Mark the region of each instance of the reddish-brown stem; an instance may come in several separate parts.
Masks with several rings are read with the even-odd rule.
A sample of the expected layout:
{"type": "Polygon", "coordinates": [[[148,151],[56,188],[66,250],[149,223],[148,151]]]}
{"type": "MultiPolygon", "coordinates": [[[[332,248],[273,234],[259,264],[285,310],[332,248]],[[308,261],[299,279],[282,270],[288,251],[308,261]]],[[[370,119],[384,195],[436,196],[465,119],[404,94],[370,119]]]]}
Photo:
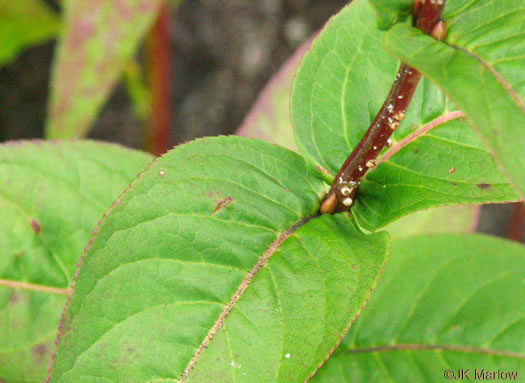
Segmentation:
{"type": "MultiPolygon", "coordinates": [[[[358,144],[344,163],[337,174],[329,192],[321,205],[321,212],[329,214],[348,210],[352,203],[360,181],[369,169],[375,167],[378,155],[384,147],[390,145],[390,137],[404,117],[405,112],[412,98],[421,76],[419,72],[406,64],[402,63],[397,73],[391,89],[384,103],[370,126],[358,144]]],[[[444,35],[444,27],[440,19],[445,0],[415,0],[413,8],[414,25],[425,33],[430,34],[436,38],[442,39],[444,35]]]]}
{"type": "Polygon", "coordinates": [[[508,224],[506,236],[509,239],[516,241],[520,241],[523,236],[525,228],[525,203],[521,202],[513,204],[512,214],[508,224]]]}
{"type": "Polygon", "coordinates": [[[158,156],[164,153],[171,148],[169,130],[170,132],[170,51],[169,28],[169,8],[167,4],[164,4],[161,9],[157,20],[153,27],[148,43],[149,69],[149,81],[151,92],[151,107],[150,130],[148,139],[150,152],[158,156]]]}

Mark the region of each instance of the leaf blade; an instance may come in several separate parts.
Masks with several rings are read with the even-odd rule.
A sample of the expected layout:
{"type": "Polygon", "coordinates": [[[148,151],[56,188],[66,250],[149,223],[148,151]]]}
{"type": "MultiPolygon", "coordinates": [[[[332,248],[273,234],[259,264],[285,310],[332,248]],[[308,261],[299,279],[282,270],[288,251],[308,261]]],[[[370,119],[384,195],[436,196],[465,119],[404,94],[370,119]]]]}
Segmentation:
{"type": "Polygon", "coordinates": [[[382,280],[356,324],[343,341],[341,346],[313,380],[327,382],[376,382],[391,378],[395,381],[406,379],[408,372],[418,381],[442,382],[444,369],[471,369],[472,376],[474,369],[518,371],[520,376],[525,369],[525,356],[523,348],[523,303],[522,272],[525,259],[525,247],[512,242],[481,235],[448,234],[431,236],[417,236],[393,242],[391,259],[384,272],[382,280]],[[497,306],[498,310],[486,309],[497,306]]]}
{"type": "Polygon", "coordinates": [[[180,147],[159,159],[133,185],[107,216],[84,260],[76,284],[72,300],[65,314],[51,381],[76,381],[80,375],[90,375],[93,358],[97,358],[97,375],[112,379],[127,379],[134,381],[162,379],[175,380],[187,375],[186,381],[229,380],[234,372],[238,381],[275,381],[282,364],[279,380],[283,381],[293,374],[306,378],[325,357],[349,324],[349,314],[355,315],[370,292],[385,260],[388,240],[385,233],[364,236],[348,216],[313,218],[325,187],[318,174],[309,170],[303,159],[293,152],[257,141],[230,137],[198,140],[180,147]],[[325,316],[325,304],[314,303],[327,302],[327,308],[339,307],[341,313],[329,327],[329,335],[311,319],[325,316]],[[343,302],[336,301],[335,282],[351,287],[352,296],[343,302]],[[297,344],[297,338],[287,334],[308,335],[300,326],[310,328],[309,342],[317,346],[313,349],[297,344]],[[305,315],[311,312],[305,321],[294,320],[290,305],[305,315]],[[329,289],[325,292],[321,269],[330,271],[329,289]],[[328,262],[332,257],[330,251],[343,259],[346,267],[335,267],[343,261],[328,262]],[[306,361],[298,370],[286,366],[297,366],[303,353],[306,361]],[[320,230],[326,240],[309,235],[320,230]],[[350,243],[362,244],[352,251],[350,243]],[[281,324],[280,308],[286,313],[281,324]],[[102,306],[98,303],[103,296],[106,303],[102,306]],[[263,323],[259,331],[254,323],[263,323]],[[106,357],[99,359],[102,348],[106,357]],[[311,298],[297,300],[297,295],[311,298]],[[303,246],[315,254],[310,256],[303,246]],[[316,254],[315,247],[323,249],[316,254]],[[277,298],[276,287],[282,304],[277,298]]]}
{"type": "Polygon", "coordinates": [[[148,155],[124,149],[114,145],[85,142],[54,143],[38,141],[0,144],[0,295],[0,378],[9,381],[41,381],[45,376],[53,348],[53,340],[60,314],[69,292],[70,281],[83,247],[90,237],[92,230],[106,208],[121,190],[152,158],[148,155]]]}
{"type": "Polygon", "coordinates": [[[523,200],[525,189],[525,183],[522,176],[525,170],[525,166],[515,154],[525,143],[525,136],[519,128],[525,124],[524,90],[519,85],[519,68],[523,66],[522,55],[524,51],[520,44],[515,44],[515,39],[524,33],[522,23],[517,23],[516,19],[523,19],[524,10],[511,2],[498,4],[492,1],[486,1],[472,5],[450,19],[451,27],[443,44],[423,36],[406,25],[395,26],[385,35],[385,46],[388,51],[422,71],[422,73],[434,81],[464,110],[471,125],[481,136],[486,146],[497,160],[513,186],[523,200]],[[426,59],[421,53],[423,49],[426,53],[426,59]],[[506,65],[510,61],[517,65],[506,65]],[[499,60],[503,60],[500,65],[496,66],[499,60]]]}
{"type": "Polygon", "coordinates": [[[419,211],[402,218],[387,226],[383,229],[388,232],[392,240],[394,240],[420,234],[443,233],[470,233],[474,231],[478,223],[480,206],[460,206],[448,206],[419,211]]]}
{"type": "Polygon", "coordinates": [[[52,81],[48,120],[46,126],[46,138],[61,138],[84,137],[87,133],[98,112],[125,66],[136,50],[141,39],[150,27],[161,4],[161,0],[146,1],[142,0],[96,1],[87,2],[79,0],[73,0],[66,3],[64,27],[63,35],[59,43],[52,72],[52,81]]]}

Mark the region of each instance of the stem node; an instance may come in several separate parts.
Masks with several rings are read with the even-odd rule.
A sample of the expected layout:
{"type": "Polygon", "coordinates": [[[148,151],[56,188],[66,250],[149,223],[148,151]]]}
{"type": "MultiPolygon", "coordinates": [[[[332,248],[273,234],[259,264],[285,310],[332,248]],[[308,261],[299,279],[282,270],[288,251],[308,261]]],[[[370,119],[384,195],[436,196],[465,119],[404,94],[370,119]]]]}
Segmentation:
{"type": "MultiPolygon", "coordinates": [[[[321,205],[320,211],[324,214],[346,211],[353,204],[357,190],[361,180],[368,170],[377,167],[377,158],[383,148],[393,146],[390,137],[399,126],[401,121],[405,118],[405,112],[411,100],[421,76],[419,72],[406,64],[402,63],[396,75],[391,89],[383,105],[370,126],[358,144],[343,164],[336,176],[327,195],[321,205]]],[[[439,40],[445,38],[445,30],[444,23],[440,19],[445,1],[441,0],[426,1],[422,0],[414,0],[412,8],[414,24],[417,28],[439,40]]]]}

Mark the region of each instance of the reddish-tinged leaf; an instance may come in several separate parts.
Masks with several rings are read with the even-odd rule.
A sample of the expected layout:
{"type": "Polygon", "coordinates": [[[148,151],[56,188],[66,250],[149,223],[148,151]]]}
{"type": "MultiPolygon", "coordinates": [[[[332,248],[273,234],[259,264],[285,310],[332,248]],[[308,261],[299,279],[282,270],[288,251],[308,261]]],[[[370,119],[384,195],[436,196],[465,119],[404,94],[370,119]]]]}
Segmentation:
{"type": "Polygon", "coordinates": [[[152,23],[163,0],[67,0],[65,10],[65,27],[58,47],[52,76],[51,93],[48,122],[45,135],[50,138],[82,137],[86,135],[92,123],[128,60],[134,54],[139,43],[152,23]]]}

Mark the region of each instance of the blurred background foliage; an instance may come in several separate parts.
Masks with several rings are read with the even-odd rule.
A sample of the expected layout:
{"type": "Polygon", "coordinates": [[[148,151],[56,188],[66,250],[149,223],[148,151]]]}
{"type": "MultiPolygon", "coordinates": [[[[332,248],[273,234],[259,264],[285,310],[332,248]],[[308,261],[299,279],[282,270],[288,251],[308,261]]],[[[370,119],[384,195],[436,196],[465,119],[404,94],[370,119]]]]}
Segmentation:
{"type": "Polygon", "coordinates": [[[169,62],[162,83],[166,84],[169,98],[168,147],[201,136],[233,133],[241,123],[260,91],[290,55],[346,3],[341,0],[255,0],[250,2],[235,0],[205,0],[169,1],[164,8],[161,0],[146,1],[132,0],[94,0],[89,2],[76,0],[19,0],[0,4],[0,90],[0,140],[40,137],[46,132],[49,137],[76,137],[83,136],[115,142],[140,149],[151,148],[152,108],[156,103],[150,95],[159,95],[154,78],[163,60],[154,42],[160,38],[161,52],[168,53],[169,62]],[[166,24],[159,26],[159,14],[165,13],[166,24]]]}
{"type": "Polygon", "coordinates": [[[35,0],[21,0],[17,1],[3,1],[0,5],[0,31],[1,35],[0,50],[0,65],[4,65],[14,59],[23,49],[49,40],[58,36],[61,24],[59,16],[45,4],[35,0]]]}
{"type": "MultiPolygon", "coordinates": [[[[173,146],[203,136],[236,133],[278,143],[295,151],[292,127],[289,118],[289,92],[295,71],[312,38],[330,17],[347,3],[342,0],[77,0],[18,0],[0,2],[0,141],[31,138],[90,138],[118,143],[160,155],[173,146]]],[[[480,214],[477,208],[453,208],[434,213],[422,212],[411,227],[451,228],[467,232],[475,222],[479,231],[493,233],[518,239],[523,237],[524,207],[519,205],[484,206],[480,214]]],[[[395,232],[404,233],[404,219],[391,229],[395,232]]]]}

